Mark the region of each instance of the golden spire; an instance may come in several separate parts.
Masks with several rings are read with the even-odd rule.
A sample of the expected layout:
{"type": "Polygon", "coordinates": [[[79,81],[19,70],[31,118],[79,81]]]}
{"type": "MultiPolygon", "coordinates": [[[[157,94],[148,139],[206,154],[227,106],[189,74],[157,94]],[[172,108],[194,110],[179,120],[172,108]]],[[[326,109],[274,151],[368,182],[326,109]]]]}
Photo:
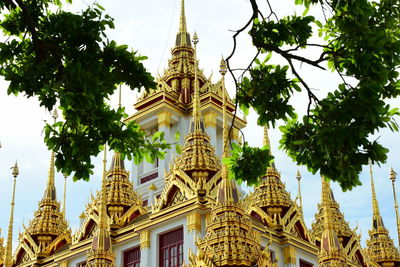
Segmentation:
{"type": "MultiPolygon", "coordinates": [[[[54,157],[54,153],[52,150],[50,160],[50,164],[47,181],[42,200],[39,202],[38,209],[34,212],[34,217],[30,222],[28,227],[23,234],[32,237],[30,238],[21,238],[20,241],[24,246],[37,246],[39,250],[35,251],[35,257],[42,257],[49,256],[58,251],[64,245],[71,243],[70,229],[68,229],[68,225],[65,219],[64,211],[61,212],[59,203],[56,198],[55,178],[54,157]]],[[[57,116],[56,108],[53,114],[54,122],[56,122],[57,116]]]]}
{"type": "Polygon", "coordinates": [[[182,33],[187,33],[186,19],[185,14],[185,4],[184,0],[181,0],[181,10],[180,19],[179,32],[182,33]]]}
{"type": "MultiPolygon", "coordinates": [[[[263,127],[264,131],[263,140],[263,144],[264,146],[268,146],[269,152],[270,150],[270,155],[272,155],[272,150],[269,136],[268,127],[266,126],[263,127]]],[[[275,162],[272,162],[270,167],[268,167],[267,171],[267,175],[269,173],[275,173],[275,175],[279,176],[276,169],[275,162]]]]}
{"type": "MultiPolygon", "coordinates": [[[[226,117],[226,97],[225,79],[225,75],[227,71],[227,65],[224,59],[222,57],[220,65],[220,72],[222,76],[222,80],[221,81],[223,93],[222,92],[223,104],[223,153],[223,158],[229,157],[227,148],[228,138],[227,118],[226,117]]],[[[223,164],[223,168],[226,170],[226,164],[223,164]]],[[[226,172],[226,176],[222,178],[227,178],[227,172],[226,172]]]]}
{"type": "Polygon", "coordinates": [[[318,256],[319,266],[343,266],[346,260],[338,238],[336,233],[334,229],[334,225],[332,221],[331,211],[331,207],[329,199],[330,191],[329,182],[325,180],[325,178],[321,176],[322,182],[322,204],[324,212],[324,231],[321,237],[321,244],[320,251],[318,256]]]}
{"type": "Polygon", "coordinates": [[[268,146],[270,150],[271,155],[272,153],[271,148],[270,141],[268,133],[268,127],[266,126],[264,126],[264,133],[263,144],[264,146],[268,146]]]}
{"type": "Polygon", "coordinates": [[[186,19],[185,12],[185,5],[184,0],[181,0],[181,10],[180,17],[179,30],[176,37],[176,46],[191,46],[190,41],[190,37],[188,32],[187,31],[186,19]]]}
{"type": "Polygon", "coordinates": [[[112,251],[111,238],[108,229],[107,217],[106,204],[106,165],[107,145],[104,146],[103,171],[100,196],[100,203],[98,221],[98,227],[93,237],[91,248],[88,254],[87,259],[87,265],[90,266],[101,267],[114,266],[114,261],[115,257],[112,251]]]}
{"type": "Polygon", "coordinates": [[[100,201],[99,218],[98,225],[99,229],[107,229],[107,222],[106,203],[106,173],[107,173],[106,169],[107,157],[106,159],[107,153],[107,143],[104,147],[103,169],[102,181],[101,186],[101,196],[100,201]]]}
{"type": "Polygon", "coordinates": [[[373,218],[374,224],[373,222],[373,227],[377,229],[379,227],[384,227],[380,213],[377,199],[374,185],[374,181],[372,168],[372,164],[371,160],[369,160],[370,174],[371,186],[372,200],[373,214],[373,218]]]}
{"type": "Polygon", "coordinates": [[[301,175],[298,169],[297,171],[296,178],[298,182],[298,196],[301,210],[303,210],[302,196],[301,191],[301,182],[300,184],[301,179],[301,175]]]}
{"type": "MultiPolygon", "coordinates": [[[[55,175],[54,158],[54,151],[51,152],[50,165],[48,174],[48,178],[45,191],[44,193],[43,200],[50,201],[56,201],[56,191],[54,179],[55,179],[55,175]]],[[[57,111],[57,109],[55,108],[52,116],[54,120],[54,124],[55,123],[58,116],[57,111]]]]}
{"type": "Polygon", "coordinates": [[[197,52],[196,48],[199,41],[199,39],[196,33],[196,31],[193,36],[194,50],[194,57],[195,61],[194,72],[194,87],[193,108],[193,114],[191,132],[200,131],[201,129],[204,133],[204,127],[201,121],[200,104],[198,78],[198,69],[197,52]]]}
{"type": "MultiPolygon", "coordinates": [[[[229,178],[227,165],[223,162],[222,167],[221,175],[222,179],[219,186],[219,191],[217,197],[217,202],[222,203],[235,203],[239,201],[239,197],[237,187],[234,181],[229,178]]],[[[222,97],[223,99],[223,132],[223,153],[222,157],[225,158],[229,157],[228,149],[227,144],[228,146],[228,130],[226,114],[227,113],[226,106],[226,91],[224,83],[224,78],[226,73],[227,67],[226,62],[222,58],[220,66],[220,72],[222,76],[222,81],[221,81],[223,93],[222,97]]]]}
{"type": "Polygon", "coordinates": [[[378,204],[375,191],[371,160],[369,160],[372,198],[373,214],[372,228],[369,232],[370,239],[366,241],[367,245],[366,252],[370,260],[383,266],[398,266],[400,263],[400,258],[399,251],[395,247],[392,240],[389,236],[389,232],[385,227],[381,216],[380,215],[378,204]]]}
{"type": "Polygon", "coordinates": [[[12,175],[14,178],[13,183],[13,187],[11,205],[10,217],[8,229],[8,233],[6,246],[4,263],[4,267],[12,267],[13,262],[12,257],[12,245],[13,225],[14,209],[15,203],[15,199],[16,179],[17,175],[18,176],[19,172],[17,162],[16,162],[14,166],[12,168],[12,175]]]}
{"type": "Polygon", "coordinates": [[[67,176],[68,175],[64,174],[64,186],[63,201],[63,207],[62,212],[65,219],[66,217],[66,190],[67,180],[67,176]]]}
{"type": "Polygon", "coordinates": [[[395,188],[396,172],[391,167],[390,174],[390,179],[392,183],[392,187],[394,200],[394,205],[396,216],[396,220],[398,236],[399,247],[400,249],[400,229],[398,205],[395,188]]]}

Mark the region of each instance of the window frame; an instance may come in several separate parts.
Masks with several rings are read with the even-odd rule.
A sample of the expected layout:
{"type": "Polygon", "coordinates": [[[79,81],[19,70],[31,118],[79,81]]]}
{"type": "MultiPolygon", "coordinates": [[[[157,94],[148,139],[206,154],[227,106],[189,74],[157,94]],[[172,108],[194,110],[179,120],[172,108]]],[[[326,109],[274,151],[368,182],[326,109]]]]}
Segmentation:
{"type": "Polygon", "coordinates": [[[168,267],[181,266],[183,262],[184,258],[184,229],[182,226],[163,233],[158,236],[158,240],[159,264],[160,267],[168,267]],[[163,240],[164,236],[166,239],[168,234],[173,240],[173,234],[178,233],[176,232],[181,232],[181,235],[178,241],[174,240],[169,243],[163,240]],[[168,251],[166,256],[164,255],[164,251],[168,251]]]}
{"type": "Polygon", "coordinates": [[[135,267],[135,263],[136,265],[138,262],[138,266],[140,266],[141,258],[141,252],[140,245],[133,247],[127,249],[122,252],[122,258],[123,262],[122,263],[123,267],[127,267],[132,266],[130,267],[135,267]],[[132,262],[128,263],[127,262],[127,254],[133,251],[138,251],[138,259],[134,259],[132,262]]]}

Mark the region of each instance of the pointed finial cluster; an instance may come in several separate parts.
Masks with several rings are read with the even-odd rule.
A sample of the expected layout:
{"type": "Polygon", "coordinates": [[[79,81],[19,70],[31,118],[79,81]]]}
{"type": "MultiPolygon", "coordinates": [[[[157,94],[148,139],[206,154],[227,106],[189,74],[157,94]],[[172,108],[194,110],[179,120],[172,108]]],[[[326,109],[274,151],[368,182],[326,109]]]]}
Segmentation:
{"type": "Polygon", "coordinates": [[[16,179],[19,174],[19,171],[18,166],[16,161],[14,165],[11,169],[12,169],[12,175],[14,179],[13,182],[13,186],[11,204],[10,216],[8,228],[8,233],[6,246],[5,250],[4,267],[12,267],[13,263],[12,256],[12,245],[13,225],[15,199],[16,179]]]}

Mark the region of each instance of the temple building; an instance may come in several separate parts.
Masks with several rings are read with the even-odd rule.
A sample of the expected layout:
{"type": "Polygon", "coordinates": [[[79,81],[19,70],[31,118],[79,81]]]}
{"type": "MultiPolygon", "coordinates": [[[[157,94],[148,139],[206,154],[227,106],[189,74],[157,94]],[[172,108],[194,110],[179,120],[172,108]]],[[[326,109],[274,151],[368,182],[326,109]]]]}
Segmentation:
{"type": "MultiPolygon", "coordinates": [[[[10,225],[6,242],[0,236],[0,267],[31,267],[35,266],[58,267],[139,267],[227,267],[231,266],[252,267],[310,267],[314,266],[339,267],[393,267],[400,266],[400,255],[391,238],[380,214],[371,171],[372,224],[366,249],[361,246],[360,235],[350,227],[344,216],[327,180],[321,179],[321,202],[311,228],[305,225],[300,191],[298,200],[292,199],[286,188],[278,166],[273,164],[260,179],[260,183],[248,194],[230,177],[226,164],[222,163],[222,158],[229,156],[228,142],[240,143],[239,131],[246,126],[246,119],[234,116],[235,105],[225,89],[226,62],[221,59],[219,80],[215,83],[205,76],[198,63],[197,47],[199,40],[197,34],[190,35],[186,25],[185,2],[181,0],[180,21],[175,43],[166,70],[157,80],[157,87],[144,92],[135,104],[136,112],[126,119],[127,123],[134,119],[150,135],[162,130],[168,142],[174,143],[176,131],[180,132],[181,153],[176,153],[174,149],[168,150],[164,159],[157,159],[154,163],[126,164],[119,153],[112,151],[112,160],[108,164],[105,149],[104,153],[102,182],[99,190],[82,209],[79,230],[72,232],[65,214],[65,196],[63,207],[57,197],[55,183],[54,153],[51,152],[47,183],[44,187],[44,193],[32,218],[19,235],[17,248],[12,245],[14,199],[11,204],[10,225]]],[[[263,137],[265,146],[270,144],[268,129],[264,128],[263,137]]],[[[14,179],[19,173],[16,165],[13,170],[14,179]]],[[[396,179],[393,171],[390,179],[396,179]]]]}

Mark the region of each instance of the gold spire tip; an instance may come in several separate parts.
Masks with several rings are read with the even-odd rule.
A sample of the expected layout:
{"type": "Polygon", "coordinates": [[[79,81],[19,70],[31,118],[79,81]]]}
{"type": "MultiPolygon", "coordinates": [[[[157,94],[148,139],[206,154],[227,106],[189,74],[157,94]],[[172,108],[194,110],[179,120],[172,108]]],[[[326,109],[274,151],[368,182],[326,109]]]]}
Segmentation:
{"type": "Polygon", "coordinates": [[[302,178],[300,173],[298,169],[296,175],[297,180],[301,180],[301,178],[302,178]]]}
{"type": "Polygon", "coordinates": [[[390,175],[390,179],[393,183],[395,181],[397,177],[396,178],[397,174],[393,169],[391,166],[390,175]]]}
{"type": "Polygon", "coordinates": [[[180,22],[179,31],[182,33],[186,33],[187,31],[186,21],[185,10],[185,4],[184,0],[181,0],[181,7],[180,22]]]}
{"type": "Polygon", "coordinates": [[[193,37],[193,43],[196,44],[199,42],[199,39],[197,34],[195,30],[193,37]]]}
{"type": "Polygon", "coordinates": [[[12,169],[12,175],[15,179],[19,174],[19,170],[17,162],[17,160],[14,165],[11,169],[12,169]]]}
{"type": "Polygon", "coordinates": [[[219,71],[223,77],[226,73],[227,71],[227,64],[223,57],[222,58],[220,64],[220,69],[219,71]]]}

